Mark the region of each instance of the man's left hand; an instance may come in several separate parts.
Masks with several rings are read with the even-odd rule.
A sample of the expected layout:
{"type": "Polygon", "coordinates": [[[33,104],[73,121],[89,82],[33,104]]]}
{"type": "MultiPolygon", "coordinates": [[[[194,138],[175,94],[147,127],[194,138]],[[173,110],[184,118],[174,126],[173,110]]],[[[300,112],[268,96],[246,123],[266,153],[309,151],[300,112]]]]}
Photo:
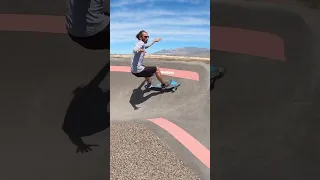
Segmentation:
{"type": "Polygon", "coordinates": [[[158,38],[154,39],[154,42],[157,42],[161,41],[161,38],[158,38]]]}

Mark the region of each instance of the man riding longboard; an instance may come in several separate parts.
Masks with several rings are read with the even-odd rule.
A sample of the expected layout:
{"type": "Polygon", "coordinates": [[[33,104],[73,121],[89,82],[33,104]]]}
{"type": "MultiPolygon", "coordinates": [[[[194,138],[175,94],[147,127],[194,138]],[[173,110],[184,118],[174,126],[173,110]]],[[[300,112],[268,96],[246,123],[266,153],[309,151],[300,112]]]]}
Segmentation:
{"type": "Polygon", "coordinates": [[[162,41],[161,40],[161,38],[157,38],[152,41],[152,43],[148,44],[147,44],[149,37],[148,33],[146,31],[142,30],[135,36],[138,40],[138,41],[135,45],[133,51],[133,55],[131,59],[131,73],[137,77],[143,77],[146,79],[147,83],[147,88],[151,86],[152,84],[151,77],[155,74],[157,78],[160,82],[161,83],[161,87],[164,88],[168,87],[170,85],[170,81],[165,81],[162,79],[162,75],[160,70],[158,67],[154,66],[144,66],[143,63],[144,57],[146,53],[145,49],[149,48],[150,47],[156,42],[162,41]]]}

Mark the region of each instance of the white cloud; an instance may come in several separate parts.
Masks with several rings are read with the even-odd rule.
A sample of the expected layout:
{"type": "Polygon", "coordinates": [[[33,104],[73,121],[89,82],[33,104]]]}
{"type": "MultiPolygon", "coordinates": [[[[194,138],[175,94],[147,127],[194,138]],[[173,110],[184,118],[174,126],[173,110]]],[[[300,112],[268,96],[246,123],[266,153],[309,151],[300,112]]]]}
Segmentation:
{"type": "Polygon", "coordinates": [[[199,4],[199,3],[208,2],[205,0],[112,0],[114,1],[110,1],[110,6],[113,7],[120,7],[128,5],[138,5],[148,3],[165,2],[170,3],[168,2],[175,3],[182,3],[199,4]]]}
{"type": "Polygon", "coordinates": [[[200,16],[205,16],[207,17],[206,21],[209,22],[210,12],[205,10],[195,10],[177,11],[173,11],[162,9],[158,9],[136,10],[132,10],[124,8],[120,9],[119,9],[111,11],[111,17],[113,21],[124,20],[135,20],[148,19],[152,18],[161,17],[165,19],[167,18],[174,17],[178,18],[187,17],[195,18],[200,16]]]}
{"type": "Polygon", "coordinates": [[[155,26],[160,28],[163,27],[170,28],[170,29],[179,27],[179,29],[181,29],[185,28],[185,26],[199,27],[200,26],[209,26],[207,27],[209,30],[210,23],[209,21],[201,19],[195,18],[189,18],[185,17],[187,18],[154,18],[150,21],[148,22],[141,19],[141,21],[137,20],[138,21],[125,21],[125,20],[117,22],[111,22],[110,26],[112,31],[114,30],[114,31],[126,29],[130,29],[134,28],[135,29],[139,29],[143,27],[149,28],[155,26]]]}
{"type": "MultiPolygon", "coordinates": [[[[210,33],[208,33],[208,30],[200,28],[178,29],[179,28],[175,29],[168,30],[164,28],[149,28],[151,29],[146,29],[144,30],[148,31],[151,38],[152,39],[159,37],[161,37],[164,41],[169,42],[167,41],[184,42],[209,42],[210,37],[210,33]]],[[[111,39],[111,43],[117,43],[132,42],[136,41],[135,35],[142,29],[131,29],[133,30],[122,31],[118,31],[114,33],[111,33],[112,38],[111,39]]]]}
{"type": "MultiPolygon", "coordinates": [[[[131,43],[136,41],[135,36],[140,30],[144,30],[148,32],[152,39],[158,37],[160,37],[167,42],[169,41],[188,42],[209,42],[210,36],[210,14],[209,9],[201,10],[203,6],[199,6],[195,5],[183,11],[181,9],[177,9],[176,11],[158,7],[154,8],[146,8],[140,7],[143,9],[130,9],[126,6],[134,3],[138,4],[158,1],[156,0],[136,0],[132,1],[126,0],[118,0],[120,1],[111,2],[111,7],[118,7],[116,8],[111,8],[111,43],[131,43]]],[[[182,2],[187,1],[193,3],[197,3],[201,0],[161,0],[161,2],[167,1],[182,2]]],[[[208,7],[209,7],[209,1],[207,1],[208,7]]],[[[139,8],[141,5],[136,6],[139,8]]]]}
{"type": "Polygon", "coordinates": [[[126,0],[113,0],[115,1],[110,1],[110,7],[120,7],[133,4],[139,4],[144,3],[149,1],[151,0],[134,0],[130,1],[126,0]]]}

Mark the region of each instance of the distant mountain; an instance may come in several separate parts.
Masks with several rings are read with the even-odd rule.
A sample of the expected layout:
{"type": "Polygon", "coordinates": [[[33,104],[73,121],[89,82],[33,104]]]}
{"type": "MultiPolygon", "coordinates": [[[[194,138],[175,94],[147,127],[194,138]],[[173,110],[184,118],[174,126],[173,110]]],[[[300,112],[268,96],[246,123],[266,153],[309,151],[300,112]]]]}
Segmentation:
{"type": "Polygon", "coordinates": [[[166,55],[181,56],[198,57],[210,57],[210,50],[205,48],[189,47],[183,47],[185,48],[168,49],[164,49],[153,53],[151,54],[160,55],[166,55]]]}

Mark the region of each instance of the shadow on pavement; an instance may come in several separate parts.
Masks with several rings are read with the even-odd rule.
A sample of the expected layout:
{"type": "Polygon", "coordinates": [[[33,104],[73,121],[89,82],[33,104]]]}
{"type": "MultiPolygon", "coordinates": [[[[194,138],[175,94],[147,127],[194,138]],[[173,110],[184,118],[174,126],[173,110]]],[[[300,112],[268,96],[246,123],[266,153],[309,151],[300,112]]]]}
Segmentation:
{"type": "Polygon", "coordinates": [[[72,143],[78,147],[77,151],[86,152],[90,151],[92,146],[97,146],[99,145],[86,144],[82,139],[82,137],[89,136],[95,134],[104,130],[110,127],[110,118],[108,110],[108,106],[110,99],[110,89],[104,92],[99,86],[102,81],[110,71],[110,63],[108,62],[100,71],[97,75],[89,84],[85,86],[81,86],[77,88],[73,91],[74,97],[71,102],[67,110],[64,121],[63,126],[63,130],[69,137],[72,143]]]}
{"type": "Polygon", "coordinates": [[[213,143],[215,167],[212,174],[214,179],[235,179],[241,177],[248,179],[306,179],[319,179],[319,152],[318,133],[315,129],[319,124],[319,116],[314,109],[319,109],[318,94],[319,84],[314,83],[319,81],[319,65],[315,50],[319,43],[310,28],[299,15],[279,9],[271,9],[266,7],[244,6],[222,3],[213,3],[214,9],[211,14],[211,23],[215,26],[238,28],[266,32],[277,35],[283,39],[286,61],[282,61],[228,52],[216,51],[211,51],[211,58],[215,61],[210,65],[218,65],[228,68],[228,74],[219,82],[219,86],[211,95],[211,133],[213,143]]]}
{"type": "Polygon", "coordinates": [[[214,66],[210,66],[210,91],[212,91],[214,89],[216,80],[220,79],[226,74],[227,70],[226,68],[218,67],[214,66]]]}
{"type": "Polygon", "coordinates": [[[142,87],[145,83],[145,81],[144,81],[135,89],[134,89],[130,98],[129,102],[132,106],[135,109],[133,110],[137,110],[141,107],[137,107],[137,105],[142,103],[146,101],[152,97],[157,95],[162,94],[167,91],[163,91],[151,93],[145,96],[144,95],[145,93],[151,91],[147,89],[143,90],[142,91],[142,87]]]}

